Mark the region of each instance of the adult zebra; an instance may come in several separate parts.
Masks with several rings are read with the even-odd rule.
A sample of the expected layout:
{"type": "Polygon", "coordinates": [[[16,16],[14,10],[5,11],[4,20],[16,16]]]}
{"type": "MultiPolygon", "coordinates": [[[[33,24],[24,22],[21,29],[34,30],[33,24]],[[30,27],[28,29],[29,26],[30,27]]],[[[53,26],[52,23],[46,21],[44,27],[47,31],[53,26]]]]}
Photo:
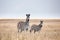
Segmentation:
{"type": "Polygon", "coordinates": [[[29,27],[29,22],[30,14],[26,14],[27,17],[25,22],[22,21],[18,22],[17,26],[18,30],[18,32],[21,32],[25,30],[27,31],[29,27]]]}

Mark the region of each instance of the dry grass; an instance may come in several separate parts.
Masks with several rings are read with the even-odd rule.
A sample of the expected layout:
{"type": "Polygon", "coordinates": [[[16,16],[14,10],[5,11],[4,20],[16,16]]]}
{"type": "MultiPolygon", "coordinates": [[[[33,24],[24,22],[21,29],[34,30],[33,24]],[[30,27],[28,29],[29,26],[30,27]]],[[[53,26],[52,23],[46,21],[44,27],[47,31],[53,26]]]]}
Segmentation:
{"type": "MultiPolygon", "coordinates": [[[[48,19],[43,20],[45,19],[42,20],[44,21],[43,26],[40,32],[36,32],[34,35],[33,31],[31,34],[28,30],[27,32],[25,31],[21,32],[23,33],[18,33],[17,30],[17,23],[21,20],[17,19],[0,19],[0,40],[60,40],[60,19],[55,19],[57,20],[51,19],[48,20],[48,19]]],[[[39,20],[35,19],[34,20],[30,20],[30,26],[33,24],[39,24],[39,20]]],[[[24,21],[24,20],[23,19],[23,21],[24,21]]]]}

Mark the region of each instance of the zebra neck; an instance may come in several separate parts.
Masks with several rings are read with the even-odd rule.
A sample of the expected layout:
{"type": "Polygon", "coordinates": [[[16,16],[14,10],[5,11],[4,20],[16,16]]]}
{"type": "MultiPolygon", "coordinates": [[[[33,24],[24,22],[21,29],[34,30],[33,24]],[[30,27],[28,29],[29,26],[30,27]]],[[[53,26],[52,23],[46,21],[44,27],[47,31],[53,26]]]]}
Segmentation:
{"type": "Polygon", "coordinates": [[[39,26],[43,25],[41,24],[40,22],[39,26]]]}
{"type": "Polygon", "coordinates": [[[29,21],[24,22],[29,25],[29,21]]]}
{"type": "Polygon", "coordinates": [[[29,17],[27,17],[26,20],[26,24],[29,25],[29,17]]]}

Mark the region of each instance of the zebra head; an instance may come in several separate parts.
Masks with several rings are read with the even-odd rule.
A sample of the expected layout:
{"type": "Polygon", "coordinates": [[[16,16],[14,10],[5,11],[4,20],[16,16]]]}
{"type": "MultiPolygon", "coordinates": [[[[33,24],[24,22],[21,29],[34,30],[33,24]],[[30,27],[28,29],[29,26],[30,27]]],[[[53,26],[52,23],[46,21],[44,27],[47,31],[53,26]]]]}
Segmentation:
{"type": "Polygon", "coordinates": [[[26,14],[27,18],[26,19],[26,24],[30,24],[29,23],[30,14],[26,14]]]}

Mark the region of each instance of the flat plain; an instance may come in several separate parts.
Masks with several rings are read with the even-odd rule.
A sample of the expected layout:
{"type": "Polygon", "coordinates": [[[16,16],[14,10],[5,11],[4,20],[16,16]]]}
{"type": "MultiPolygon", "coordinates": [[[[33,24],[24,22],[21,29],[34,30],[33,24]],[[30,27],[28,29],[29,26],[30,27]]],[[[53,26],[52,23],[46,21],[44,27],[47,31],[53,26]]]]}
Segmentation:
{"type": "Polygon", "coordinates": [[[25,21],[25,19],[0,19],[0,40],[60,40],[60,19],[35,19],[31,19],[29,25],[30,23],[30,28],[31,26],[31,25],[35,24],[38,25],[40,21],[41,20],[43,20],[43,26],[40,31],[35,33],[34,35],[33,31],[31,34],[28,29],[27,33],[26,31],[24,31],[20,33],[16,32],[18,31],[17,28],[17,23],[20,21],[25,21]]]}

